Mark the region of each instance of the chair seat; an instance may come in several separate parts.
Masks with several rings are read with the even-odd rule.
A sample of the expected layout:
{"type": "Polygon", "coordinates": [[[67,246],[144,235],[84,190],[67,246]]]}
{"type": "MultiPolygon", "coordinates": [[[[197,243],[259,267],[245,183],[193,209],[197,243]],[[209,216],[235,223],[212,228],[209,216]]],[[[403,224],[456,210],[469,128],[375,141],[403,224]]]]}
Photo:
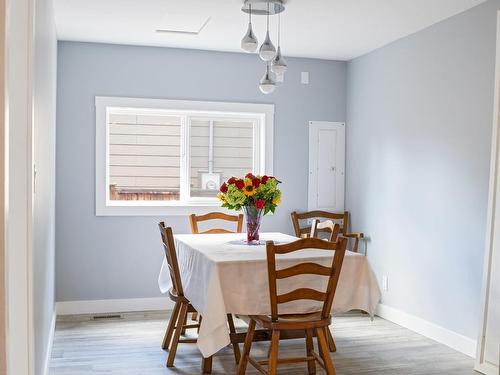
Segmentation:
{"type": "Polygon", "coordinates": [[[267,329],[284,329],[282,330],[290,329],[292,330],[309,329],[329,326],[331,323],[331,316],[322,319],[321,311],[303,314],[286,314],[278,315],[278,321],[273,322],[270,316],[264,315],[254,315],[249,317],[256,321],[257,325],[267,329]]]}

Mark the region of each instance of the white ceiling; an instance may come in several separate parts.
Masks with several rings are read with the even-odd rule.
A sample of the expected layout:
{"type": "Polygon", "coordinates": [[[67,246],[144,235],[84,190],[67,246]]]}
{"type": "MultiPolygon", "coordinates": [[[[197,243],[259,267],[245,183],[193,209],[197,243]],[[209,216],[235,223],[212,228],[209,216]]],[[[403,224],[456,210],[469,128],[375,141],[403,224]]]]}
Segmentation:
{"type": "MultiPolygon", "coordinates": [[[[247,15],[240,11],[243,1],[237,0],[54,0],[57,30],[59,39],[64,40],[174,47],[241,52],[239,45],[247,26],[247,15]],[[159,32],[155,30],[182,26],[198,28],[198,23],[209,18],[208,22],[201,29],[200,34],[159,32]]],[[[288,0],[282,18],[282,51],[287,56],[309,57],[342,60],[348,60],[366,53],[400,38],[420,30],[481,3],[486,0],[288,0]]],[[[265,17],[254,16],[254,30],[260,42],[264,39],[265,17]]],[[[277,17],[271,17],[273,41],[276,37],[277,17]]]]}

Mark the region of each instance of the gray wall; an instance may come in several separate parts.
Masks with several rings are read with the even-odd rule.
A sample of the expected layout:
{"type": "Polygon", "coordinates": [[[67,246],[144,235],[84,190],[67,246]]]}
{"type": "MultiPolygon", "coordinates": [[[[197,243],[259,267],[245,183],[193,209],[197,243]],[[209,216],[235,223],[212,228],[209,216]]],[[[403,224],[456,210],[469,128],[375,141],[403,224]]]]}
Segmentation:
{"type": "Polygon", "coordinates": [[[95,198],[95,120],[94,99],[95,95],[269,103],[275,103],[275,137],[274,174],[283,180],[284,199],[275,216],[264,218],[263,230],[292,232],[289,214],[294,209],[305,209],[307,205],[307,173],[308,167],[307,120],[345,121],[346,62],[338,62],[290,58],[286,81],[273,95],[265,96],[258,91],[258,83],[263,73],[264,64],[254,55],[174,49],[65,42],[60,42],[58,61],[57,142],[56,261],[56,292],[58,301],[151,297],[159,296],[157,278],[162,258],[157,222],[163,218],[178,233],[189,233],[187,217],[180,216],[150,217],[98,217],[94,216],[95,198]],[[310,85],[300,85],[300,71],[310,71],[310,85]]]}
{"type": "Polygon", "coordinates": [[[33,242],[34,324],[35,346],[35,374],[40,375],[44,374],[49,338],[54,310],[55,288],[54,284],[55,274],[55,174],[56,110],[57,44],[55,26],[53,13],[52,0],[41,0],[36,2],[35,17],[34,50],[34,89],[33,94],[34,106],[33,141],[34,151],[33,158],[37,174],[36,181],[36,190],[33,203],[33,242]]]}
{"type": "Polygon", "coordinates": [[[348,68],[347,161],[347,207],[352,213],[352,227],[369,235],[368,255],[379,280],[386,274],[389,278],[389,291],[383,293],[383,303],[475,339],[478,330],[488,189],[493,103],[496,23],[496,15],[500,2],[495,0],[486,3],[350,62],[348,68]]]}

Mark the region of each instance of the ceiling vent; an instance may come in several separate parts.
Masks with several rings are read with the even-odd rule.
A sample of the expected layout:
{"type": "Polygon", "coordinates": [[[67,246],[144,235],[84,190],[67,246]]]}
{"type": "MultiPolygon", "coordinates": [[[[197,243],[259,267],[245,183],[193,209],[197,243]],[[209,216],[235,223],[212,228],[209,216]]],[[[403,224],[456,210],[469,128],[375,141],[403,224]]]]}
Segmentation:
{"type": "Polygon", "coordinates": [[[156,32],[161,33],[171,33],[186,34],[197,35],[203,30],[210,20],[211,16],[192,14],[179,14],[167,13],[163,18],[159,26],[157,27],[156,32]]]}

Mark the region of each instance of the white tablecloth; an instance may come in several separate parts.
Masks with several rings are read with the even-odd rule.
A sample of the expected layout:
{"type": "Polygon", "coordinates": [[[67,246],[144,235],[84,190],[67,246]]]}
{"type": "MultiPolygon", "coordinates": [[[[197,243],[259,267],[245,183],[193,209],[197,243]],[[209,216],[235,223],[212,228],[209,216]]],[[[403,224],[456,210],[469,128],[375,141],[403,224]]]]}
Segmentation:
{"type": "MultiPolygon", "coordinates": [[[[198,234],[196,235],[175,235],[175,241],[180,271],[185,295],[203,318],[198,338],[198,346],[204,357],[209,357],[230,343],[226,317],[227,313],[244,315],[261,314],[270,314],[270,306],[266,254],[265,245],[249,246],[239,242],[245,238],[246,234],[198,234]]],[[[333,305],[333,312],[344,312],[354,309],[361,309],[373,315],[381,295],[376,278],[365,256],[347,251],[344,261],[333,305]]],[[[331,265],[332,252],[311,249],[277,256],[277,268],[285,268],[307,260],[326,265],[331,265]]],[[[302,275],[279,281],[278,290],[279,294],[301,287],[311,287],[321,290],[326,289],[327,278],[310,275],[302,275]]],[[[295,301],[280,306],[280,313],[299,313],[318,311],[318,302],[310,301],[295,301]]],[[[160,289],[164,294],[172,286],[168,269],[164,259],[158,280],[160,289]]],[[[278,243],[291,242],[298,239],[281,233],[263,233],[260,240],[272,240],[278,243]]]]}

